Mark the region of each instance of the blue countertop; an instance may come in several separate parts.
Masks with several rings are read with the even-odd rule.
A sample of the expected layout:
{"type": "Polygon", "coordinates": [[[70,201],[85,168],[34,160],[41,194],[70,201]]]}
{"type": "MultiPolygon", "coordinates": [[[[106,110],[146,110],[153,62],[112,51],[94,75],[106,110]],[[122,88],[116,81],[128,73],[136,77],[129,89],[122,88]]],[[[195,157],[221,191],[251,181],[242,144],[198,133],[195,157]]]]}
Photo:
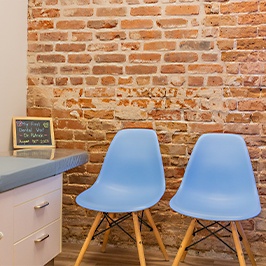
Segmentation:
{"type": "Polygon", "coordinates": [[[62,173],[66,171],[81,165],[88,161],[88,153],[82,150],[68,149],[44,148],[46,149],[29,149],[17,150],[5,152],[0,153],[0,193],[27,184],[62,173]]]}

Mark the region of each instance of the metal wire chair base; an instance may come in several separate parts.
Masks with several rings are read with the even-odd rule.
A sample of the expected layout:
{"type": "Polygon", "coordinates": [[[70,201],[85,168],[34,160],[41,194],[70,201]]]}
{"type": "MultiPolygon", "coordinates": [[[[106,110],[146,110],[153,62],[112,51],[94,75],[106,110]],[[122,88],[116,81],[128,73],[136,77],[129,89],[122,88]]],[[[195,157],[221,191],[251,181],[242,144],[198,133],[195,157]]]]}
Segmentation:
{"type": "MultiPolygon", "coordinates": [[[[135,242],[136,242],[136,239],[125,230],[120,224],[124,221],[131,217],[132,217],[132,213],[127,213],[120,217],[116,219],[112,218],[109,214],[109,213],[104,212],[101,220],[95,231],[95,232],[92,238],[93,239],[99,235],[116,226],[120,229],[127,235],[135,242]],[[103,229],[99,230],[100,226],[102,225],[104,221],[106,221],[108,225],[105,229],[103,229]]],[[[140,232],[142,229],[142,225],[144,225],[151,231],[153,231],[153,229],[144,219],[144,211],[142,211],[141,214],[141,216],[138,216],[138,219],[140,223],[140,232]]]]}

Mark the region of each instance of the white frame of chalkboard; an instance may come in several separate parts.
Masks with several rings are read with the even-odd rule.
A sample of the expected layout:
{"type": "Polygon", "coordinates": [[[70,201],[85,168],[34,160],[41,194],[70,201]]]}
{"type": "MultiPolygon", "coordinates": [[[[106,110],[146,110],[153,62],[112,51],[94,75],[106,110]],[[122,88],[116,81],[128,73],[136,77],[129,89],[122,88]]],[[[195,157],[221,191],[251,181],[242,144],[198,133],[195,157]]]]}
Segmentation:
{"type": "Polygon", "coordinates": [[[48,117],[13,117],[13,147],[14,149],[25,148],[54,148],[55,146],[55,139],[54,134],[53,123],[52,118],[48,117]],[[50,130],[51,145],[42,144],[38,144],[34,145],[35,144],[28,145],[24,145],[26,144],[21,145],[17,143],[17,126],[16,121],[20,121],[18,120],[33,121],[40,121],[45,120],[49,122],[49,126],[50,130]]]}

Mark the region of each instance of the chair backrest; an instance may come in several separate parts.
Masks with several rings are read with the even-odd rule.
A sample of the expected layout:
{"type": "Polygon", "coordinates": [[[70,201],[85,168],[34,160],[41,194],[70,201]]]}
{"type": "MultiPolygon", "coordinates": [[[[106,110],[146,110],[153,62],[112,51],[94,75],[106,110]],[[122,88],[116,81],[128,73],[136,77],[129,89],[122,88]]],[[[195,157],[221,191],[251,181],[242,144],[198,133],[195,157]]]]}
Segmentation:
{"type": "Polygon", "coordinates": [[[150,129],[137,129],[124,129],[118,132],[113,139],[110,145],[106,155],[98,178],[95,182],[103,182],[107,185],[122,187],[126,189],[145,187],[155,191],[159,198],[162,196],[165,190],[165,182],[163,164],[156,132],[150,129]]]}
{"type": "Polygon", "coordinates": [[[204,197],[209,197],[209,200],[219,198],[228,199],[229,204],[238,201],[238,202],[245,198],[244,202],[248,202],[248,206],[243,206],[243,209],[251,206],[250,215],[257,215],[261,210],[259,198],[251,162],[245,141],[240,135],[219,133],[211,133],[209,134],[205,134],[200,137],[195,145],[186,169],[183,180],[179,189],[180,191],[184,190],[189,193],[196,195],[197,193],[204,197]]]}

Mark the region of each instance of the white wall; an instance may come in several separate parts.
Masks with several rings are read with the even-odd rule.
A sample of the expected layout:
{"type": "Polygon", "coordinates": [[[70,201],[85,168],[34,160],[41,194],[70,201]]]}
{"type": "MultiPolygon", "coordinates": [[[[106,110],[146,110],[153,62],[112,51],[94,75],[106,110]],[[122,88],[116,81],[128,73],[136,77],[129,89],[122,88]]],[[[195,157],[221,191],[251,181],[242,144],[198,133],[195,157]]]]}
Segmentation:
{"type": "Polygon", "coordinates": [[[27,71],[27,10],[28,0],[0,0],[0,81],[0,151],[4,151],[12,149],[12,116],[26,116],[27,71]]]}

